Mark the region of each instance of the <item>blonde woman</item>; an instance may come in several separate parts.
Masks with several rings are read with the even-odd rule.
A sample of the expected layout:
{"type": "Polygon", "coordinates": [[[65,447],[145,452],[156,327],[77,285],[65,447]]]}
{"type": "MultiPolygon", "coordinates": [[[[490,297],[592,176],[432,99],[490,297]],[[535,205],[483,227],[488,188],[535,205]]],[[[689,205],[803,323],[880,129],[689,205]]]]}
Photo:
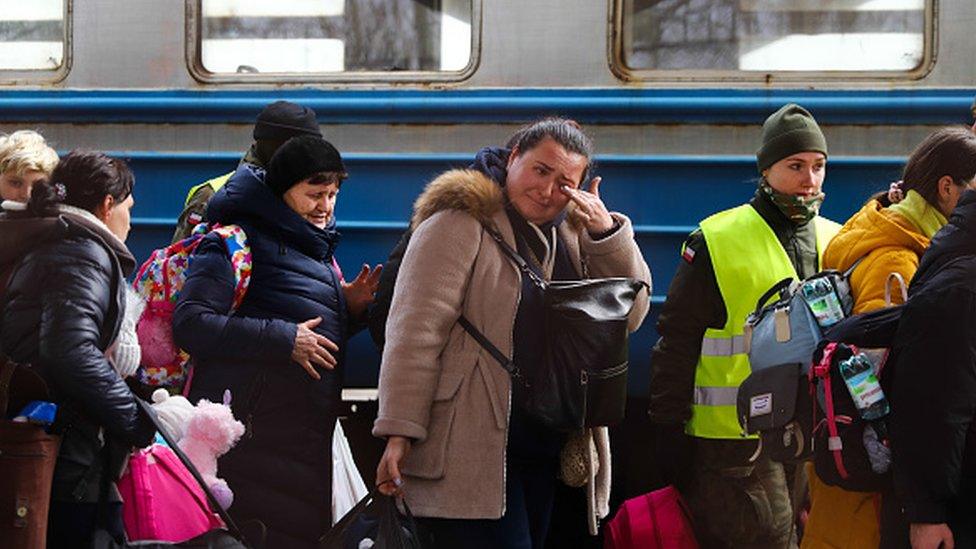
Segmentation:
{"type": "Polygon", "coordinates": [[[32,186],[39,181],[46,180],[51,174],[58,162],[58,156],[54,149],[50,147],[40,134],[31,130],[20,130],[8,135],[0,136],[0,199],[25,203],[29,201],[32,186]]]}

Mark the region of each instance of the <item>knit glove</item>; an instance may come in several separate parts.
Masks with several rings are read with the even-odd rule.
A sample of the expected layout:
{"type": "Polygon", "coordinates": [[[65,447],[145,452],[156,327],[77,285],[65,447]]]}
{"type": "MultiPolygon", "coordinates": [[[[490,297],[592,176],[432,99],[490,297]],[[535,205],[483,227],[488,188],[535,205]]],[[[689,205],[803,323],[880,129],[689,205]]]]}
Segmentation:
{"type": "Polygon", "coordinates": [[[157,389],[152,396],[153,404],[151,405],[157,416],[158,421],[163,427],[168,435],[178,442],[183,438],[186,428],[195,412],[195,407],[183,396],[172,396],[164,389],[157,389]]]}

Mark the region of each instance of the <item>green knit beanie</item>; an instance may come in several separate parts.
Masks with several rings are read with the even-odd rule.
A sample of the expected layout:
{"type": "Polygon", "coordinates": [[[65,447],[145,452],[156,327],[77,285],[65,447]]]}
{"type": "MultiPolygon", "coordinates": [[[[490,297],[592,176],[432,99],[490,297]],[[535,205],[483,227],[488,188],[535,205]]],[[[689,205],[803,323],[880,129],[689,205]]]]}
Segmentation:
{"type": "Polygon", "coordinates": [[[760,173],[776,162],[790,155],[801,152],[822,152],[826,157],[828,153],[826,142],[823,133],[812,115],[805,108],[793,103],[784,106],[767,118],[763,125],[762,138],[762,144],[756,154],[758,167],[760,173]]]}

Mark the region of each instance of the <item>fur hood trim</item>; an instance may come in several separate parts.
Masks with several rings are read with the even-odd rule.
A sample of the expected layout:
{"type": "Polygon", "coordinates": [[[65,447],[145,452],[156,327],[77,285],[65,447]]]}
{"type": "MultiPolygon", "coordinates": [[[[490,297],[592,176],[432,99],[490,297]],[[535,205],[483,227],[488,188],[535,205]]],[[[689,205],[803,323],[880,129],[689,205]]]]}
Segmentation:
{"type": "Polygon", "coordinates": [[[492,216],[504,206],[504,193],[499,185],[481,172],[473,170],[452,170],[442,174],[428,184],[414,204],[414,211],[411,221],[411,230],[415,230],[425,220],[442,210],[460,210],[470,214],[481,223],[490,223],[492,216]]]}

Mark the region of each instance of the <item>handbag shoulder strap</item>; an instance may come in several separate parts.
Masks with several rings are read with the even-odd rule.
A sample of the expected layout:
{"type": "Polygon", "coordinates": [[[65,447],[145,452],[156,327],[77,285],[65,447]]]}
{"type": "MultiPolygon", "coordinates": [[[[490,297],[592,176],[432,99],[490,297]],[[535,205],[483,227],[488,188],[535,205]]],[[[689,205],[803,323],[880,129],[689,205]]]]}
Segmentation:
{"type": "Polygon", "coordinates": [[[475,339],[513,378],[520,381],[523,385],[528,386],[527,382],[522,375],[520,370],[513,360],[509,358],[503,353],[481,332],[463,315],[458,318],[459,323],[471,337],[475,339]]]}
{"type": "Polygon", "coordinates": [[[498,230],[494,227],[486,224],[484,228],[488,234],[492,237],[502,250],[516,265],[523,274],[529,277],[536,286],[540,288],[545,289],[547,285],[546,281],[535,272],[528,264],[504,239],[498,230]]]}
{"type": "Polygon", "coordinates": [[[849,279],[858,266],[867,258],[867,253],[859,258],[846,270],[842,274],[843,278],[849,279]]]}

